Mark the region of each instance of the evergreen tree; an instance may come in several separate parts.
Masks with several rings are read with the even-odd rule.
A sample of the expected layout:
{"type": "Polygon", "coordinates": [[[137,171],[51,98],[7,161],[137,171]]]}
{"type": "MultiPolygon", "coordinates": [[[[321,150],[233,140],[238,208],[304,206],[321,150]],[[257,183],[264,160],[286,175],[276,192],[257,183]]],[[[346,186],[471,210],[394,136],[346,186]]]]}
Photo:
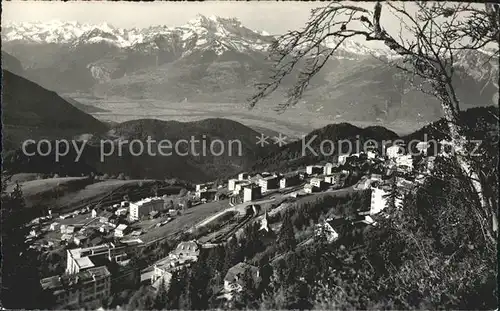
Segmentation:
{"type": "Polygon", "coordinates": [[[278,236],[278,244],[281,250],[284,251],[291,251],[295,250],[296,244],[295,235],[293,226],[291,218],[291,213],[287,211],[284,216],[283,218],[283,222],[278,236]]]}
{"type": "Polygon", "coordinates": [[[235,307],[238,309],[242,308],[253,309],[257,308],[257,298],[258,298],[256,289],[257,285],[253,275],[251,269],[246,269],[242,277],[242,290],[240,294],[236,296],[235,307]]]}
{"type": "Polygon", "coordinates": [[[388,212],[396,210],[398,201],[402,200],[403,196],[397,184],[397,179],[394,173],[390,181],[390,191],[383,197],[386,201],[386,208],[388,212]]]}
{"type": "Polygon", "coordinates": [[[29,212],[25,205],[21,188],[18,183],[10,194],[6,193],[6,183],[2,182],[1,202],[2,207],[1,216],[1,227],[2,267],[0,301],[3,307],[10,309],[24,309],[47,308],[50,301],[43,299],[39,275],[37,270],[39,265],[37,262],[38,255],[36,251],[28,248],[25,239],[30,229],[25,225],[31,220],[29,212]]]}
{"type": "Polygon", "coordinates": [[[182,270],[174,272],[171,280],[170,285],[167,291],[167,309],[181,309],[180,304],[180,297],[183,292],[186,285],[187,271],[185,270],[182,270]]]}
{"type": "Polygon", "coordinates": [[[242,260],[237,239],[234,235],[228,241],[225,247],[225,256],[223,268],[223,272],[227,272],[230,268],[242,260]]]}
{"type": "Polygon", "coordinates": [[[162,278],[157,292],[155,297],[154,304],[154,308],[157,309],[166,309],[167,307],[167,298],[168,300],[167,293],[167,288],[164,279],[162,278]]]}

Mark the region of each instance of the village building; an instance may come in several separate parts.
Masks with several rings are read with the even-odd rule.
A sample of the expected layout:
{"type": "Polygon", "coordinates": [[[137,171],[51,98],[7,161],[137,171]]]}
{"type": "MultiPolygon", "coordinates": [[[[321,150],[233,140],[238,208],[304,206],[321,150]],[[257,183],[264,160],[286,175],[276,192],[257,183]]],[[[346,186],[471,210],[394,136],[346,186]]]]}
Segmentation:
{"type": "Polygon", "coordinates": [[[229,179],[228,182],[228,190],[230,191],[234,191],[235,187],[238,182],[242,182],[236,179],[229,179]]]}
{"type": "Polygon", "coordinates": [[[338,165],[336,164],[330,163],[326,163],[324,167],[323,168],[323,175],[330,175],[334,173],[338,167],[338,165]]]}
{"type": "Polygon", "coordinates": [[[305,193],[309,193],[309,194],[311,193],[320,191],[320,189],[319,188],[314,186],[311,184],[308,184],[304,185],[304,191],[305,193]]]}
{"type": "Polygon", "coordinates": [[[339,238],[339,234],[335,231],[332,225],[327,221],[323,223],[317,224],[315,227],[315,235],[318,237],[325,238],[327,243],[332,243],[338,239],[339,238]]]}
{"type": "Polygon", "coordinates": [[[118,216],[122,216],[127,214],[128,210],[128,207],[121,207],[116,210],[114,214],[118,216]]]}
{"type": "Polygon", "coordinates": [[[209,190],[203,189],[205,190],[198,191],[195,193],[195,197],[200,200],[204,200],[202,199],[209,201],[214,200],[217,192],[217,190],[209,190]]]}
{"type": "Polygon", "coordinates": [[[192,240],[194,241],[190,241],[180,242],[176,248],[176,249],[171,252],[172,255],[178,257],[176,258],[181,258],[188,259],[194,261],[198,259],[200,252],[201,249],[199,244],[196,241],[192,240]]]}
{"type": "MultiPolygon", "coordinates": [[[[389,187],[385,186],[381,186],[377,187],[371,187],[371,197],[369,210],[364,211],[359,213],[359,214],[364,216],[369,215],[375,215],[381,212],[387,207],[388,203],[388,199],[387,197],[390,191],[389,187]]],[[[402,200],[399,198],[395,198],[395,203],[396,207],[402,207],[402,200]]]]}
{"type": "Polygon", "coordinates": [[[294,174],[289,175],[284,177],[280,179],[280,187],[281,189],[286,188],[300,184],[300,180],[301,182],[299,175],[294,173],[294,174]]]}
{"type": "Polygon", "coordinates": [[[74,235],[65,233],[61,235],[61,241],[71,241],[73,238],[73,236],[74,235]]]}
{"type": "Polygon", "coordinates": [[[261,178],[259,181],[259,185],[261,188],[261,193],[264,193],[272,189],[277,189],[279,186],[279,180],[278,176],[274,175],[272,175],[270,176],[261,178]]]}
{"type": "Polygon", "coordinates": [[[321,174],[323,171],[323,167],[318,165],[310,165],[306,167],[306,172],[308,175],[321,174]]]}
{"type": "Polygon", "coordinates": [[[243,288],[245,280],[244,279],[245,274],[248,273],[253,280],[256,287],[260,281],[260,275],[259,268],[244,262],[241,262],[236,265],[230,268],[227,273],[224,279],[224,286],[225,298],[229,300],[232,299],[233,294],[241,292],[243,288]]]}
{"type": "Polygon", "coordinates": [[[248,180],[250,176],[249,175],[249,174],[245,172],[241,172],[243,173],[238,174],[238,180],[242,181],[243,180],[248,180]]]}
{"type": "Polygon", "coordinates": [[[204,190],[204,189],[207,190],[213,187],[214,185],[214,183],[212,182],[207,182],[209,183],[197,184],[195,187],[195,191],[198,192],[204,190]]]}
{"type": "Polygon", "coordinates": [[[260,186],[252,185],[248,185],[243,188],[243,202],[246,202],[253,201],[260,198],[261,196],[261,188],[260,186]]]}
{"type": "Polygon", "coordinates": [[[400,144],[398,145],[393,145],[386,147],[386,157],[390,159],[394,159],[399,157],[405,154],[404,149],[404,145],[400,144]]]}
{"type": "Polygon", "coordinates": [[[124,224],[121,224],[117,226],[114,231],[114,236],[118,238],[122,238],[123,237],[129,232],[129,228],[128,226],[124,224]]]}
{"type": "Polygon", "coordinates": [[[396,164],[398,168],[409,172],[409,171],[413,170],[413,159],[411,155],[409,154],[407,155],[402,155],[396,158],[396,164]]]}
{"type": "Polygon", "coordinates": [[[73,239],[73,241],[77,246],[85,244],[88,240],[89,240],[87,236],[81,234],[77,234],[73,239]]]}
{"type": "Polygon", "coordinates": [[[246,182],[241,182],[237,183],[233,191],[233,195],[238,195],[243,191],[244,187],[246,187],[252,185],[250,182],[248,182],[244,181],[246,182]]]}
{"type": "Polygon", "coordinates": [[[310,180],[310,184],[315,187],[321,190],[326,189],[328,186],[327,182],[326,184],[323,178],[317,177],[318,178],[313,178],[310,180]]]}
{"type": "Polygon", "coordinates": [[[40,281],[43,291],[53,296],[55,301],[56,308],[65,309],[76,307],[80,308],[83,305],[89,305],[96,304],[92,307],[98,307],[103,298],[111,296],[111,275],[108,269],[104,266],[99,266],[71,275],[64,275],[45,278],[40,281]]]}
{"type": "MultiPolygon", "coordinates": [[[[171,272],[165,271],[160,277],[154,278],[154,281],[152,281],[152,285],[151,286],[157,291],[159,290],[162,285],[162,282],[165,287],[165,288],[167,291],[170,286],[170,285],[173,275],[171,272]]],[[[156,268],[155,266],[155,271],[157,271],[156,268]]],[[[155,275],[154,273],[153,271],[153,275],[155,275]]]]}
{"type": "Polygon", "coordinates": [[[371,160],[376,159],[377,157],[377,153],[373,151],[370,150],[366,152],[367,158],[371,160]]]}
{"type": "Polygon", "coordinates": [[[140,219],[141,217],[149,215],[153,211],[160,211],[164,209],[164,200],[157,197],[148,198],[141,200],[137,202],[130,203],[129,210],[129,216],[130,220],[135,221],[140,219]]]}
{"type": "Polygon", "coordinates": [[[62,224],[61,226],[60,224],[60,232],[63,234],[73,234],[75,231],[75,226],[67,225],[62,224]]]}
{"type": "Polygon", "coordinates": [[[430,143],[426,141],[421,141],[416,144],[416,148],[418,152],[419,153],[425,155],[423,156],[427,156],[428,152],[428,150],[430,147],[430,143]]]}
{"type": "Polygon", "coordinates": [[[333,185],[340,185],[341,183],[342,177],[342,173],[334,173],[329,175],[328,175],[324,177],[324,182],[333,185]]]}
{"type": "Polygon", "coordinates": [[[370,225],[376,225],[376,223],[372,217],[368,215],[361,216],[360,214],[352,223],[355,225],[357,224],[370,225]]]}
{"type": "Polygon", "coordinates": [[[58,222],[53,222],[52,224],[51,222],[49,229],[52,231],[58,231],[56,230],[60,229],[61,224],[58,222]]]}
{"type": "Polygon", "coordinates": [[[348,155],[344,154],[339,154],[337,158],[337,163],[340,165],[344,165],[346,162],[348,155]]]}
{"type": "Polygon", "coordinates": [[[123,247],[115,247],[115,244],[110,243],[100,245],[91,247],[71,249],[66,251],[67,255],[66,272],[68,274],[75,274],[85,270],[106,264],[110,261],[113,261],[118,263],[123,260],[125,255],[123,247]]]}
{"type": "Polygon", "coordinates": [[[105,223],[109,222],[111,218],[112,218],[114,214],[112,212],[108,211],[103,211],[100,213],[98,213],[99,220],[101,223],[105,223]]]}

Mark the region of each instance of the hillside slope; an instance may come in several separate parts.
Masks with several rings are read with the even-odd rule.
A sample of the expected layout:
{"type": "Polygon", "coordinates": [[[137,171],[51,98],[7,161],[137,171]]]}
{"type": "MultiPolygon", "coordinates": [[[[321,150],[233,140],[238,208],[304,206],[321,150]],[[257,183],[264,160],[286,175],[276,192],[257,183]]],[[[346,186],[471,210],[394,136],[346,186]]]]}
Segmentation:
{"type": "Polygon", "coordinates": [[[383,141],[395,140],[398,136],[396,133],[385,128],[377,126],[362,128],[346,123],[332,124],[312,132],[298,141],[288,144],[260,159],[252,166],[252,170],[257,171],[288,171],[306,165],[316,164],[321,161],[331,161],[333,157],[339,155],[340,150],[342,154],[351,153],[355,153],[363,150],[363,144],[369,140],[375,140],[379,145],[383,141]],[[345,141],[340,144],[339,141],[345,141]]]}
{"type": "Polygon", "coordinates": [[[30,81],[14,74],[6,70],[2,70],[2,120],[4,128],[3,148],[7,150],[14,148],[27,138],[37,140],[42,138],[53,139],[71,138],[75,135],[101,133],[105,132],[107,128],[104,124],[73,106],[54,92],[49,91],[30,81]]]}
{"type": "MultiPolygon", "coordinates": [[[[122,174],[132,178],[152,178],[156,179],[175,178],[193,182],[206,181],[231,176],[247,168],[259,158],[271,151],[273,147],[262,148],[255,144],[257,132],[237,122],[225,119],[208,119],[192,122],[163,121],[152,119],[142,119],[117,124],[107,133],[92,136],[86,145],[79,161],[75,162],[76,152],[72,149],[56,163],[54,153],[47,156],[25,156],[19,149],[6,159],[6,167],[12,172],[57,173],[61,176],[65,175],[76,176],[92,173],[114,175],[122,174]],[[133,140],[141,141],[143,149],[140,153],[140,143],[133,140]],[[163,139],[163,150],[158,148],[163,139]],[[150,141],[148,148],[148,136],[150,141]],[[195,140],[194,145],[190,143],[195,140]]],[[[34,151],[35,146],[29,146],[28,152],[34,151]]]]}

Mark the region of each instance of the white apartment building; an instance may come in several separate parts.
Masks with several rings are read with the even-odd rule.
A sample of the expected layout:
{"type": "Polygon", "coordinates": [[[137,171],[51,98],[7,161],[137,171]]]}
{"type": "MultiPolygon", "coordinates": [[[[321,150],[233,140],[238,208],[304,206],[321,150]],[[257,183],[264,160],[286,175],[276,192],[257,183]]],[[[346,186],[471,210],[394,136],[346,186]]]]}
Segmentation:
{"type": "Polygon", "coordinates": [[[321,184],[325,181],[321,178],[313,178],[310,180],[310,184],[315,187],[320,188],[321,188],[323,184],[321,184]]]}
{"type": "Polygon", "coordinates": [[[243,173],[238,174],[238,180],[242,181],[243,180],[248,180],[249,178],[249,174],[245,172],[241,172],[243,173]]]}
{"type": "Polygon", "coordinates": [[[413,159],[411,155],[409,154],[407,155],[402,155],[396,158],[396,164],[398,167],[409,171],[413,169],[413,159]]]}
{"type": "Polygon", "coordinates": [[[148,215],[154,211],[160,211],[164,209],[164,200],[160,198],[155,197],[151,198],[147,198],[136,202],[130,203],[129,210],[129,216],[132,221],[138,220],[142,217],[148,215]]]}
{"type": "Polygon", "coordinates": [[[118,238],[124,237],[126,233],[128,230],[128,226],[124,224],[121,224],[116,227],[114,232],[114,236],[118,238]]]}
{"type": "Polygon", "coordinates": [[[371,151],[367,151],[367,158],[370,159],[374,159],[378,156],[377,155],[375,152],[371,151]]]}
{"type": "Polygon", "coordinates": [[[242,182],[236,179],[229,179],[228,182],[228,190],[230,191],[234,191],[235,189],[236,184],[240,182],[242,182]]]}
{"type": "Polygon", "coordinates": [[[342,155],[338,155],[338,160],[337,160],[340,165],[344,165],[346,162],[347,157],[348,159],[348,155],[344,155],[346,154],[342,155]]]}
{"type": "Polygon", "coordinates": [[[423,141],[418,143],[417,142],[416,149],[417,149],[419,153],[424,154],[422,155],[427,156],[427,153],[428,149],[430,146],[429,142],[423,141]]]}
{"type": "Polygon", "coordinates": [[[318,191],[319,188],[316,187],[311,184],[306,184],[304,187],[304,193],[310,193],[308,194],[318,191]]]}
{"type": "Polygon", "coordinates": [[[318,174],[322,173],[323,169],[323,167],[318,165],[310,165],[306,167],[306,173],[309,175],[318,174]]]}
{"type": "MultiPolygon", "coordinates": [[[[370,208],[369,215],[374,215],[379,213],[385,209],[387,205],[387,198],[385,197],[389,192],[383,189],[374,187],[370,190],[372,190],[371,197],[371,203],[370,208]]],[[[398,198],[397,197],[395,201],[396,207],[401,207],[402,205],[402,200],[398,198]]]]}
{"type": "Polygon", "coordinates": [[[243,188],[243,202],[247,202],[255,200],[261,197],[261,187],[253,185],[249,186],[247,186],[243,188]]]}
{"type": "Polygon", "coordinates": [[[211,187],[215,184],[212,182],[208,182],[210,183],[197,184],[195,187],[196,192],[198,192],[204,189],[212,188],[211,187]]]}
{"type": "Polygon", "coordinates": [[[386,148],[386,156],[390,159],[396,158],[403,154],[404,150],[404,149],[402,146],[398,145],[393,145],[386,148]]]}
{"type": "Polygon", "coordinates": [[[332,163],[326,163],[324,167],[323,168],[323,174],[326,175],[331,175],[333,173],[334,169],[336,166],[332,163]]]}
{"type": "Polygon", "coordinates": [[[267,176],[269,177],[264,177],[260,179],[259,180],[259,185],[261,188],[261,193],[264,193],[270,190],[271,189],[277,189],[279,186],[279,180],[278,176],[267,176]]]}
{"type": "Polygon", "coordinates": [[[294,175],[288,176],[283,177],[280,181],[280,187],[281,189],[297,185],[300,183],[300,179],[299,175],[295,174],[294,175]]]}
{"type": "Polygon", "coordinates": [[[91,259],[98,258],[105,258],[110,261],[120,262],[123,257],[124,251],[124,247],[117,248],[113,243],[109,243],[86,248],[79,248],[67,250],[67,255],[66,274],[76,274],[82,271],[95,267],[95,263],[91,259]]]}
{"type": "Polygon", "coordinates": [[[54,297],[56,308],[61,309],[76,307],[80,308],[84,305],[94,304],[99,305],[103,298],[111,296],[111,275],[108,269],[104,266],[100,266],[91,268],[73,275],[64,275],[45,278],[40,281],[43,291],[49,293],[54,297]]]}
{"type": "Polygon", "coordinates": [[[236,195],[240,194],[240,193],[244,187],[245,187],[251,184],[250,182],[240,182],[236,184],[234,190],[233,189],[233,194],[236,195]]]}

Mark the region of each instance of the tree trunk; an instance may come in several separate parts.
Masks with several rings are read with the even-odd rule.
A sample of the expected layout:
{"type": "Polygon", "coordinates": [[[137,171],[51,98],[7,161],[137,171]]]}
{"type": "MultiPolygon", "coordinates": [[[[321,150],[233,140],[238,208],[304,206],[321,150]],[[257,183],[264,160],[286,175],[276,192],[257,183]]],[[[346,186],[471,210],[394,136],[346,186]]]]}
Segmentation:
{"type": "Polygon", "coordinates": [[[497,221],[495,206],[491,205],[492,201],[487,199],[483,190],[483,185],[480,178],[480,173],[470,164],[466,137],[464,135],[464,130],[461,126],[461,122],[458,109],[459,105],[453,90],[451,87],[447,87],[442,83],[437,83],[434,87],[438,93],[438,97],[441,101],[443,112],[448,125],[454,155],[464,175],[470,180],[472,188],[477,195],[482,209],[481,215],[485,218],[487,224],[485,229],[482,223],[483,231],[487,240],[492,243],[496,243],[497,221]]]}

